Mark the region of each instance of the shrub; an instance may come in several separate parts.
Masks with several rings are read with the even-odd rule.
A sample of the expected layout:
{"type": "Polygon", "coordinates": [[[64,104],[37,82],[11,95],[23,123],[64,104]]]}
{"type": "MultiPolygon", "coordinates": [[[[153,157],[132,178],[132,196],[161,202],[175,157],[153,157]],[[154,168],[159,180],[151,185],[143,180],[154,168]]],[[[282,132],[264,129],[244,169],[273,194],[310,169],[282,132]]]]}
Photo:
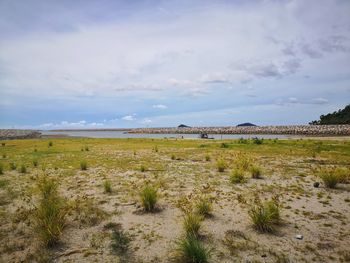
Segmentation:
{"type": "Polygon", "coordinates": [[[207,198],[201,198],[196,205],[196,212],[200,215],[206,217],[210,216],[212,212],[212,204],[211,204],[209,199],[207,198]]]}
{"type": "Polygon", "coordinates": [[[177,253],[178,251],[180,258],[181,256],[181,262],[186,263],[204,263],[208,262],[210,255],[211,251],[202,244],[195,236],[191,235],[190,236],[186,236],[181,239],[177,242],[177,253]]]}
{"type": "Polygon", "coordinates": [[[259,145],[263,143],[263,139],[260,139],[256,137],[252,138],[253,143],[259,145]]]}
{"type": "Polygon", "coordinates": [[[12,162],[9,164],[10,170],[16,170],[17,167],[15,163],[13,162],[12,162]]]}
{"type": "Polygon", "coordinates": [[[208,153],[205,157],[206,162],[207,161],[210,161],[211,159],[211,158],[209,154],[208,153]]]}
{"type": "Polygon", "coordinates": [[[0,173],[2,176],[3,172],[3,166],[0,162],[0,173]]]}
{"type": "Polygon", "coordinates": [[[241,169],[234,169],[231,174],[230,179],[231,183],[235,184],[244,183],[246,181],[244,175],[244,171],[241,169]]]}
{"type": "Polygon", "coordinates": [[[112,251],[118,254],[123,254],[127,251],[129,247],[130,239],[127,233],[125,233],[122,229],[116,228],[115,228],[112,230],[111,241],[112,239],[111,244],[112,251]]]}
{"type": "Polygon", "coordinates": [[[226,166],[227,166],[225,161],[223,159],[219,159],[217,162],[217,166],[218,172],[224,172],[226,168],[226,166]]]}
{"type": "Polygon", "coordinates": [[[141,203],[143,207],[146,212],[152,212],[155,210],[157,201],[158,199],[157,189],[152,186],[148,185],[146,185],[141,191],[140,195],[141,201],[141,203]]]}
{"type": "Polygon", "coordinates": [[[112,191],[111,182],[107,180],[103,183],[105,193],[111,193],[112,191]]]}
{"type": "Polygon", "coordinates": [[[58,242],[65,224],[65,220],[67,212],[67,207],[64,199],[63,199],[58,195],[56,182],[51,179],[44,177],[40,182],[38,187],[40,191],[41,197],[39,201],[39,204],[36,208],[34,214],[34,220],[37,232],[40,238],[44,245],[49,247],[52,246],[58,242]]]}
{"type": "Polygon", "coordinates": [[[194,213],[187,213],[184,218],[183,225],[185,232],[186,236],[193,236],[197,237],[199,236],[199,232],[201,225],[202,220],[203,220],[202,216],[194,213]]]}
{"type": "Polygon", "coordinates": [[[38,160],[34,159],[32,162],[34,167],[37,167],[38,165],[38,160]]]}
{"type": "Polygon", "coordinates": [[[321,169],[319,176],[323,181],[326,187],[331,188],[336,188],[336,185],[339,183],[340,179],[337,173],[334,172],[336,171],[329,169],[323,169],[322,171],[321,169]]]}
{"type": "Polygon", "coordinates": [[[53,142],[51,141],[48,142],[48,147],[52,147],[53,146],[53,142]]]}
{"type": "Polygon", "coordinates": [[[27,171],[26,167],[23,163],[20,168],[20,173],[24,173],[23,174],[27,172],[27,171]]]}
{"type": "Polygon", "coordinates": [[[143,172],[147,171],[146,170],[146,167],[143,165],[140,166],[140,171],[143,172]]]}
{"type": "Polygon", "coordinates": [[[81,160],[80,165],[81,170],[87,170],[87,162],[86,161],[82,161],[81,160]]]}
{"type": "Polygon", "coordinates": [[[253,223],[255,229],[261,232],[273,232],[275,228],[275,225],[279,223],[280,219],[279,207],[277,203],[274,201],[268,201],[263,204],[259,203],[254,205],[249,211],[249,215],[253,223]]]}
{"type": "Polygon", "coordinates": [[[262,172],[260,167],[256,166],[252,166],[251,169],[250,168],[252,178],[256,179],[260,179],[261,177],[262,172]]]}

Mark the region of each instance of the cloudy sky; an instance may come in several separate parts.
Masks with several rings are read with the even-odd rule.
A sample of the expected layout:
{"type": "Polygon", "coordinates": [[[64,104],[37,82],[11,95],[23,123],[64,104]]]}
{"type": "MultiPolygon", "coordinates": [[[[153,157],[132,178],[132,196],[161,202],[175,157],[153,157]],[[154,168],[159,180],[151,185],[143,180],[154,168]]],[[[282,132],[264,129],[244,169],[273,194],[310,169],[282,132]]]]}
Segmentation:
{"type": "Polygon", "coordinates": [[[162,1],[74,0],[0,0],[0,127],[32,128],[49,129],[58,128],[175,126],[181,123],[194,126],[214,126],[235,125],[242,122],[252,122],[259,125],[292,124],[305,124],[322,114],[342,108],[350,102],[350,0],[284,0],[258,1],[166,0],[162,1]]]}

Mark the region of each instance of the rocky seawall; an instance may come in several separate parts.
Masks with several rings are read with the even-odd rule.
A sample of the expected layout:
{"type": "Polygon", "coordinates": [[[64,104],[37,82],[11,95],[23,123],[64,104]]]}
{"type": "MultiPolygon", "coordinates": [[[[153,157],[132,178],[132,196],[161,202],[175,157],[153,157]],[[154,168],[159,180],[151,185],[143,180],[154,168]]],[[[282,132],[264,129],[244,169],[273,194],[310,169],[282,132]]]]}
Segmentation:
{"type": "Polygon", "coordinates": [[[145,128],[133,129],[128,133],[153,133],[176,134],[198,134],[202,133],[213,134],[268,134],[291,135],[321,136],[350,136],[350,125],[291,125],[287,126],[266,126],[244,127],[229,126],[225,127],[198,127],[176,128],[145,128]]]}
{"type": "Polygon", "coordinates": [[[0,129],[0,140],[15,139],[24,139],[39,138],[41,137],[41,133],[37,131],[33,130],[28,130],[10,129],[0,129]]]}

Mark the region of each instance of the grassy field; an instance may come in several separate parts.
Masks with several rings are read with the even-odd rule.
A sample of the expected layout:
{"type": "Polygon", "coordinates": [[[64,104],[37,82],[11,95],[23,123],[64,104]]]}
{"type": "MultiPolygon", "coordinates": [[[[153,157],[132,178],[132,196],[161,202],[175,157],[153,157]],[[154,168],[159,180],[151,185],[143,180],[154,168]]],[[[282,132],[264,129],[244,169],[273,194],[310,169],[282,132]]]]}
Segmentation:
{"type": "Polygon", "coordinates": [[[39,139],[0,141],[0,262],[350,262],[350,140],[233,140],[221,141],[211,140],[119,139],[39,139]]]}

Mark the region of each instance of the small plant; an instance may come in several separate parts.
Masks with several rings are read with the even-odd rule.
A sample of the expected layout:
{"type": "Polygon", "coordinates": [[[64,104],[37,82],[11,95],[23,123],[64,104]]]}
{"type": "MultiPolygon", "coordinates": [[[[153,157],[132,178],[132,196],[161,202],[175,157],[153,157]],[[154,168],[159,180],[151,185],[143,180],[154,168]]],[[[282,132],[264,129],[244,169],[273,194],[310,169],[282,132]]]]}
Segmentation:
{"type": "Polygon", "coordinates": [[[253,137],[255,138],[252,138],[253,143],[258,145],[263,144],[263,139],[259,139],[258,137],[253,137]]]}
{"type": "Polygon", "coordinates": [[[2,156],[3,160],[4,159],[7,157],[6,153],[3,153],[2,156]]]}
{"type": "Polygon", "coordinates": [[[208,153],[205,157],[206,162],[207,161],[210,161],[211,159],[211,158],[209,154],[208,153]]]}
{"type": "Polygon", "coordinates": [[[16,170],[17,167],[15,163],[13,162],[12,162],[9,164],[10,170],[16,170]]]}
{"type": "Polygon", "coordinates": [[[191,236],[186,236],[181,239],[177,242],[177,252],[178,252],[181,259],[181,262],[186,263],[208,263],[211,252],[210,249],[206,248],[195,236],[189,235],[191,236]]]}
{"type": "Polygon", "coordinates": [[[197,237],[199,236],[199,232],[203,218],[202,216],[194,213],[187,213],[184,218],[183,225],[183,227],[185,231],[186,236],[193,236],[197,237]]]}
{"type": "Polygon", "coordinates": [[[154,151],[157,152],[158,152],[158,148],[157,144],[154,148],[154,151]]]}
{"type": "Polygon", "coordinates": [[[34,159],[32,162],[34,167],[37,167],[38,165],[38,160],[34,159]]]}
{"type": "Polygon", "coordinates": [[[53,142],[51,141],[48,142],[48,147],[52,147],[53,146],[53,142]]]}
{"type": "Polygon", "coordinates": [[[20,173],[24,174],[24,173],[28,172],[27,171],[26,167],[23,163],[20,168],[20,173]]]}
{"type": "Polygon", "coordinates": [[[220,148],[229,148],[229,145],[228,144],[223,142],[223,143],[220,144],[220,148]]]}
{"type": "Polygon", "coordinates": [[[36,208],[34,214],[34,221],[36,228],[38,234],[45,246],[51,247],[58,242],[63,229],[65,225],[65,219],[67,212],[65,200],[61,198],[58,194],[57,187],[57,183],[51,179],[44,177],[40,182],[38,186],[40,193],[41,197],[39,201],[39,204],[36,208]]]}
{"type": "Polygon", "coordinates": [[[175,154],[172,154],[171,157],[172,160],[175,160],[176,158],[175,154]]]}
{"type": "Polygon", "coordinates": [[[217,162],[217,166],[218,172],[224,172],[227,166],[225,161],[223,159],[219,159],[217,162]]]}
{"type": "Polygon", "coordinates": [[[201,198],[196,205],[196,212],[200,215],[204,217],[207,217],[211,215],[213,209],[212,208],[212,204],[211,204],[209,199],[207,198],[201,198]]]}
{"type": "Polygon", "coordinates": [[[34,152],[37,152],[37,149],[35,147],[34,152]]]}
{"type": "Polygon", "coordinates": [[[260,179],[261,177],[262,172],[260,167],[256,166],[252,166],[251,169],[250,168],[252,178],[256,179],[260,179]]]}
{"type": "Polygon", "coordinates": [[[146,212],[152,212],[155,210],[157,201],[158,199],[157,189],[150,185],[146,185],[141,191],[140,195],[141,201],[141,203],[143,207],[146,212]]]}
{"type": "Polygon", "coordinates": [[[3,147],[7,144],[4,142],[1,143],[3,147]]]}
{"type": "Polygon", "coordinates": [[[118,254],[122,254],[126,253],[129,247],[130,239],[127,233],[125,233],[122,229],[118,228],[114,228],[112,231],[111,240],[111,247],[113,252],[118,254]]]}
{"type": "Polygon", "coordinates": [[[146,167],[143,165],[140,166],[140,171],[143,172],[147,171],[146,170],[146,167]]]}
{"type": "Polygon", "coordinates": [[[80,164],[80,169],[84,171],[85,170],[87,170],[87,162],[85,161],[81,161],[80,164]]]}
{"type": "Polygon", "coordinates": [[[239,137],[238,143],[241,144],[247,144],[248,142],[248,140],[241,137],[240,139],[239,137]]]}
{"type": "Polygon", "coordinates": [[[89,151],[89,147],[87,146],[85,146],[85,151],[89,151]]]}
{"type": "Polygon", "coordinates": [[[334,170],[328,169],[323,169],[322,171],[321,169],[319,176],[323,181],[326,187],[331,188],[336,188],[336,185],[339,183],[340,179],[337,173],[334,172],[334,170]]]}
{"type": "Polygon", "coordinates": [[[111,182],[109,180],[105,180],[103,184],[105,193],[111,193],[112,191],[111,182]]]}
{"type": "Polygon", "coordinates": [[[3,173],[3,166],[1,162],[0,164],[0,175],[4,174],[3,173]]]}
{"type": "Polygon", "coordinates": [[[252,207],[249,211],[249,215],[253,223],[255,229],[261,232],[273,232],[275,228],[275,225],[279,223],[280,219],[280,215],[278,203],[274,201],[268,201],[263,204],[259,202],[252,207]]]}
{"type": "Polygon", "coordinates": [[[244,183],[246,180],[244,176],[244,171],[241,169],[234,169],[231,174],[230,179],[231,183],[235,184],[244,183]]]}

